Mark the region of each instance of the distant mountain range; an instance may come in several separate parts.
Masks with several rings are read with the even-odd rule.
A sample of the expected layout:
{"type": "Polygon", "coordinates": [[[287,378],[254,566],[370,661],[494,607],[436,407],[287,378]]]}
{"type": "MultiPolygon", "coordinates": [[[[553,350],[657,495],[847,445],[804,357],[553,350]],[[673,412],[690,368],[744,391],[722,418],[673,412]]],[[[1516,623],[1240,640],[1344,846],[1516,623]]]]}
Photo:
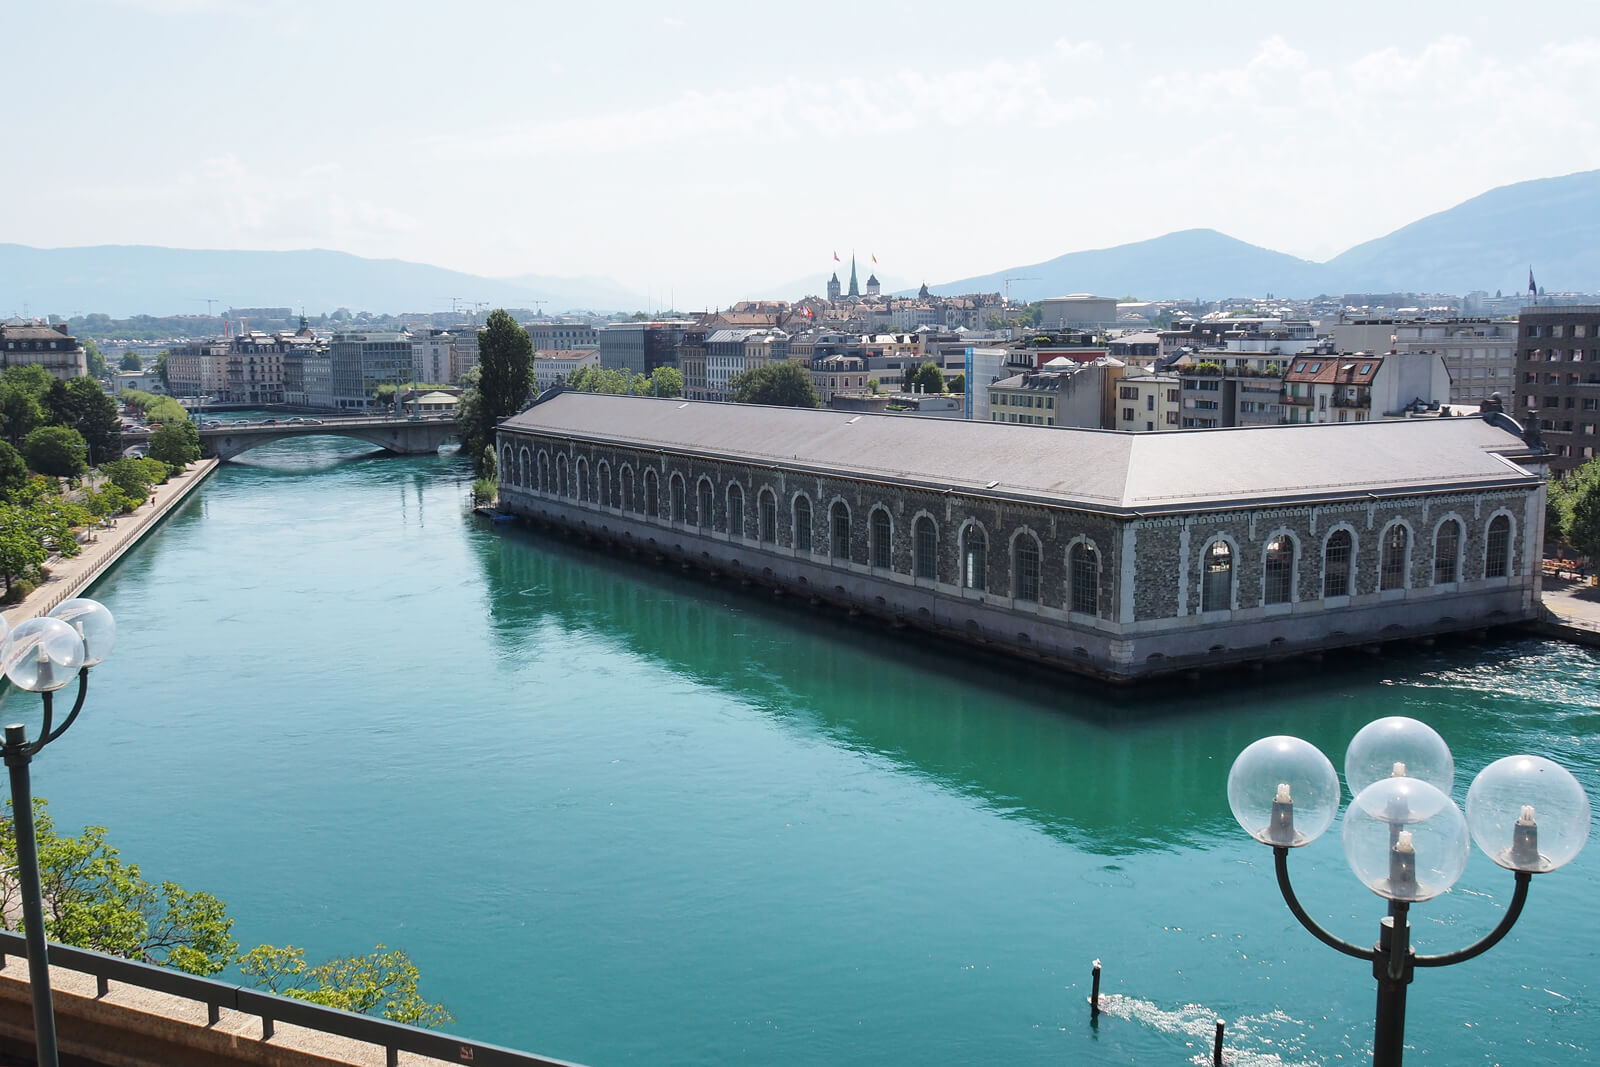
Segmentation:
{"type": "Polygon", "coordinates": [[[1505,185],[1350,249],[1324,263],[1300,259],[1234,239],[1211,229],[1187,230],[1111,248],[1070,253],[1042,262],[931,286],[930,291],[944,295],[972,292],[1005,292],[1005,277],[1014,278],[1009,291],[1014,300],[1035,300],[1079,291],[1109,296],[1136,295],[1143,299],[1217,298],[1265,294],[1299,297],[1366,292],[1429,292],[1463,294],[1476,290],[1514,292],[1525,290],[1530,265],[1540,285],[1552,291],[1600,291],[1600,170],[1505,185]]]}
{"type": "Polygon", "coordinates": [[[0,243],[0,299],[12,306],[0,306],[0,316],[25,310],[34,315],[102,312],[119,318],[137,314],[165,315],[206,312],[210,297],[219,313],[230,307],[305,307],[313,314],[346,308],[392,313],[448,311],[453,298],[558,313],[570,310],[633,311],[646,305],[645,299],[607,278],[527,275],[510,279],[493,279],[412,262],[370,259],[330,250],[274,251],[185,250],[150,246],[98,246],[46,249],[0,243]]]}
{"type": "MultiPolygon", "coordinates": [[[[934,293],[1005,292],[1008,276],[1013,299],[1030,300],[1076,292],[1158,299],[1275,295],[1294,298],[1364,292],[1521,292],[1531,265],[1540,283],[1552,291],[1600,291],[1600,174],[1599,170],[1503,186],[1317,263],[1246,243],[1210,229],[1191,229],[1111,248],[1074,252],[1053,259],[929,287],[934,293]]],[[[453,298],[558,313],[571,310],[630,311],[648,306],[648,299],[606,278],[525,276],[499,280],[401,260],[378,260],[327,250],[273,252],[169,249],[151,246],[101,246],[47,249],[0,243],[0,315],[25,311],[34,315],[103,312],[115,317],[201,313],[213,297],[219,312],[231,306],[307,308],[312,314],[342,308],[380,312],[432,312],[449,309],[453,298]]],[[[782,292],[751,289],[748,299],[763,295],[792,300],[825,288],[821,276],[782,292]]],[[[864,282],[870,265],[857,264],[864,282]]]]}

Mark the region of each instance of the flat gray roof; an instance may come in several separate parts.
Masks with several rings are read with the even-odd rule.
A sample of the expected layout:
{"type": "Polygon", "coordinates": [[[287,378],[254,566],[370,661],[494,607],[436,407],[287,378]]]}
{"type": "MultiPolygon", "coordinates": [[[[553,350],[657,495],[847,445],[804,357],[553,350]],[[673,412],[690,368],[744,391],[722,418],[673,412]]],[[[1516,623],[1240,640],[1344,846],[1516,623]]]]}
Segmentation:
{"type": "Polygon", "coordinates": [[[859,412],[731,404],[562,391],[546,394],[532,408],[503,422],[501,428],[865,478],[1015,497],[1096,510],[1149,512],[1398,493],[1418,490],[1537,485],[1540,479],[1501,454],[1527,452],[1520,437],[1473,417],[1138,433],[997,423],[859,412]]]}

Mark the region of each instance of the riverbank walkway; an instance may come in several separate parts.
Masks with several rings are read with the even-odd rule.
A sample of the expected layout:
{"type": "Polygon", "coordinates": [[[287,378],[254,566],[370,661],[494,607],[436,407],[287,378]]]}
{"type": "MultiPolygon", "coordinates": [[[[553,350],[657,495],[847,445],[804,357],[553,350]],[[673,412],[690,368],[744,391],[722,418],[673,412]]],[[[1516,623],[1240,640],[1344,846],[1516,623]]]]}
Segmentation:
{"type": "Polygon", "coordinates": [[[190,495],[216,468],[218,460],[204,459],[191,464],[184,472],[153,488],[151,497],[131,513],[118,516],[110,528],[96,528],[93,539],[83,544],[79,556],[69,559],[53,558],[46,563],[51,578],[41,583],[22,603],[4,609],[4,619],[11,626],[47,613],[64,600],[80,595],[190,495]]]}

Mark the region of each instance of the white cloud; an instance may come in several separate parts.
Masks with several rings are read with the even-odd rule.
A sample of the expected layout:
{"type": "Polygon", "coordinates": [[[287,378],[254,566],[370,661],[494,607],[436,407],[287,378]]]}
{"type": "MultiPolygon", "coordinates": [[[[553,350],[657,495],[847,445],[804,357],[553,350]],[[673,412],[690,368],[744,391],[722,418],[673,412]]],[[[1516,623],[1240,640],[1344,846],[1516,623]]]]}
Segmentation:
{"type": "Polygon", "coordinates": [[[1088,41],[1075,42],[1065,38],[1054,41],[1054,50],[1058,55],[1070,59],[1091,59],[1098,58],[1101,52],[1101,48],[1096,42],[1088,41]]]}

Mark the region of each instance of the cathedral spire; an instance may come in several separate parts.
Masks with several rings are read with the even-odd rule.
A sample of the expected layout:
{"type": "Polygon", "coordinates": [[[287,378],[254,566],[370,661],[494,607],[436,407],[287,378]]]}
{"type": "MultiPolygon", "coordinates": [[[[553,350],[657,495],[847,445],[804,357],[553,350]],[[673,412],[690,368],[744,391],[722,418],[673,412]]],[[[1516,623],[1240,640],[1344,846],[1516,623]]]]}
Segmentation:
{"type": "Polygon", "coordinates": [[[850,281],[847,295],[852,298],[860,298],[860,293],[857,278],[856,266],[854,253],[852,253],[850,281]]]}

